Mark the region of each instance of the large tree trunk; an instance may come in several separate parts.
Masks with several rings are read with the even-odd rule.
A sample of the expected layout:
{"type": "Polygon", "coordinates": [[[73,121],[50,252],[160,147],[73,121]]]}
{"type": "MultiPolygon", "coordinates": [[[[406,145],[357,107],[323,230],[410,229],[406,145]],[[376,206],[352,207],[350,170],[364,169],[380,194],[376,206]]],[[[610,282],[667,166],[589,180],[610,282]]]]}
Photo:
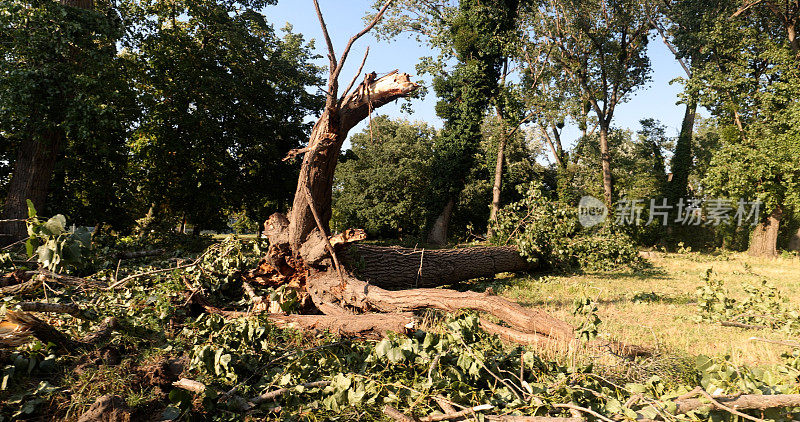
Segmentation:
{"type": "Polygon", "coordinates": [[[613,184],[611,172],[610,155],[608,141],[608,125],[604,123],[601,123],[600,132],[600,148],[604,196],[605,202],[608,207],[612,207],[613,189],[613,184]]]}
{"type": "MultiPolygon", "coordinates": [[[[44,139],[28,140],[21,143],[14,166],[14,170],[9,186],[2,219],[13,220],[25,220],[28,216],[26,200],[30,199],[39,212],[43,211],[44,206],[52,173],[64,142],[63,132],[57,130],[49,133],[44,139]]],[[[4,240],[16,241],[27,237],[27,230],[24,222],[8,222],[3,228],[4,240]]]]}
{"type": "Polygon", "coordinates": [[[776,208],[771,214],[766,221],[759,223],[755,228],[751,236],[748,252],[749,255],[759,257],[773,257],[777,256],[777,240],[779,232],[779,228],[782,212],[780,208],[776,208]]]}
{"type": "Polygon", "coordinates": [[[356,272],[371,284],[388,289],[406,289],[424,287],[436,287],[482,277],[492,277],[497,273],[526,271],[532,269],[532,265],[520,255],[516,247],[477,247],[437,250],[417,249],[394,247],[385,247],[359,244],[355,249],[355,256],[350,257],[352,261],[364,267],[356,272]]]}
{"type": "Polygon", "coordinates": [[[440,246],[447,244],[448,234],[448,230],[455,202],[454,198],[450,198],[444,207],[441,213],[435,221],[428,234],[427,240],[428,244],[440,246]]]}
{"type": "Polygon", "coordinates": [[[370,109],[374,109],[409,94],[416,89],[417,85],[411,82],[408,74],[393,73],[376,80],[368,77],[368,83],[362,83],[357,90],[343,99],[341,106],[327,107],[312,132],[301,169],[290,218],[289,233],[289,246],[298,254],[304,241],[318,227],[308,200],[310,194],[327,235],[331,212],[331,204],[333,177],[341,147],[350,129],[369,115],[370,109]]]}
{"type": "MultiPolygon", "coordinates": [[[[30,199],[38,211],[42,212],[44,207],[53,170],[65,143],[65,133],[61,128],[52,130],[40,139],[29,139],[22,142],[19,149],[2,214],[3,219],[12,220],[24,219],[28,217],[26,200],[30,199]]],[[[0,227],[0,232],[6,236],[0,237],[0,244],[14,242],[27,237],[27,231],[24,222],[10,222],[0,227]]],[[[62,5],[89,10],[94,8],[94,0],[59,0],[62,5]]]]}
{"type": "Polygon", "coordinates": [[[672,178],[669,183],[668,188],[668,198],[671,205],[676,204],[679,199],[686,196],[688,189],[688,180],[691,169],[692,161],[692,140],[697,104],[695,100],[690,100],[686,105],[685,114],[682,123],[681,130],[675,148],[674,154],[671,163],[671,168],[672,178]]]}

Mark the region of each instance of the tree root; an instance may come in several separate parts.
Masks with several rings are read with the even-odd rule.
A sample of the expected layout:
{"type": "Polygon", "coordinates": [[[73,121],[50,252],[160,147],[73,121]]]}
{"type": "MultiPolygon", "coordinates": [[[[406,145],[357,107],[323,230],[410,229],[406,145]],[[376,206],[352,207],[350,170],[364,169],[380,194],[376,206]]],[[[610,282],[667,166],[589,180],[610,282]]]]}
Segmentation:
{"type": "Polygon", "coordinates": [[[405,312],[430,308],[450,312],[461,310],[474,310],[490,314],[504,321],[514,329],[523,333],[537,334],[559,341],[570,341],[574,338],[572,326],[536,309],[529,309],[500,297],[489,294],[436,289],[421,289],[390,291],[376,287],[350,276],[346,276],[346,284],[341,285],[335,273],[326,272],[316,274],[307,280],[307,288],[312,296],[328,303],[338,304],[364,311],[377,310],[383,312],[405,312]]]}
{"type": "MultiPolygon", "coordinates": [[[[388,332],[407,333],[415,328],[416,320],[412,314],[404,313],[389,313],[386,314],[310,315],[288,314],[267,314],[267,319],[279,328],[292,328],[312,332],[331,332],[346,337],[354,337],[370,339],[379,339],[385,337],[388,332]]],[[[200,292],[194,291],[191,296],[191,302],[201,306],[209,313],[218,315],[228,318],[239,318],[263,314],[263,312],[252,312],[228,311],[212,306],[200,292]]]]}

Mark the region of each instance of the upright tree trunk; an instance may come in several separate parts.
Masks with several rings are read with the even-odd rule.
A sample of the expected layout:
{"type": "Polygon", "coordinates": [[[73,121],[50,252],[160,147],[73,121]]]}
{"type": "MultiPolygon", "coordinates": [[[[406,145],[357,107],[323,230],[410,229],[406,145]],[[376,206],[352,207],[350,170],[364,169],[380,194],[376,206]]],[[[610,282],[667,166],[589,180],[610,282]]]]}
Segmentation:
{"type": "Polygon", "coordinates": [[[792,49],[796,56],[800,56],[800,39],[797,38],[796,28],[796,24],[792,24],[787,27],[787,34],[790,45],[792,49]]]}
{"type": "MultiPolygon", "coordinates": [[[[34,138],[23,141],[18,152],[2,215],[4,219],[14,220],[27,218],[27,204],[26,200],[30,199],[39,212],[43,211],[53,170],[65,143],[65,132],[59,128],[50,131],[44,136],[40,138],[34,138]]],[[[27,237],[27,232],[24,222],[9,222],[0,227],[0,232],[6,236],[0,237],[0,243],[14,242],[27,237]]],[[[93,0],[59,0],[62,5],[90,10],[94,5],[93,0]]]]}
{"type": "Polygon", "coordinates": [[[748,252],[749,255],[759,257],[773,257],[777,256],[777,240],[779,232],[780,221],[782,216],[782,209],[776,208],[771,214],[766,221],[759,224],[755,227],[751,236],[748,252]]]}
{"type": "MultiPolygon", "coordinates": [[[[504,114],[501,106],[501,102],[496,102],[496,113],[503,131],[498,144],[497,156],[492,194],[492,202],[490,212],[489,226],[487,232],[487,237],[491,238],[493,235],[492,223],[496,221],[497,212],[499,211],[501,190],[505,150],[507,139],[510,134],[506,130],[504,114]]],[[[500,87],[505,87],[508,69],[508,58],[504,58],[503,70],[500,82],[500,87]]]]}
{"type": "Polygon", "coordinates": [[[502,136],[499,142],[497,153],[497,158],[494,176],[494,180],[492,194],[492,203],[490,213],[490,226],[487,232],[489,238],[493,236],[493,230],[491,226],[491,223],[496,221],[497,216],[500,206],[503,170],[506,144],[507,141],[505,136],[502,136]]]}
{"type": "Polygon", "coordinates": [[[796,233],[793,234],[789,241],[788,248],[788,250],[795,251],[800,251],[800,229],[798,229],[796,233]]]}
{"type": "Polygon", "coordinates": [[[690,100],[686,105],[686,109],[681,128],[671,163],[672,178],[669,183],[667,193],[670,204],[675,204],[681,198],[686,196],[688,188],[688,180],[691,169],[692,161],[692,140],[697,104],[695,100],[690,100]]]}
{"type": "Polygon", "coordinates": [[[441,246],[447,244],[448,234],[448,229],[455,203],[455,199],[450,198],[444,207],[441,213],[435,221],[428,234],[427,241],[429,244],[441,246]]]}
{"type": "MultiPolygon", "coordinates": [[[[55,130],[42,139],[31,139],[21,143],[14,166],[14,170],[8,189],[8,193],[3,214],[3,219],[24,219],[28,217],[26,200],[30,199],[37,211],[42,212],[44,207],[51,176],[64,141],[63,131],[55,130]]],[[[27,231],[24,222],[11,222],[5,224],[3,231],[5,240],[16,241],[27,237],[27,231]]]]}
{"type": "Polygon", "coordinates": [[[329,223],[331,216],[332,189],[334,172],[343,143],[350,129],[367,117],[371,109],[376,109],[390,102],[407,95],[416,89],[417,85],[411,82],[408,74],[394,73],[375,80],[373,75],[338,104],[329,104],[313,129],[303,161],[294,198],[288,229],[288,243],[295,255],[301,256],[305,253],[301,249],[308,236],[317,230],[317,221],[313,213],[317,213],[326,235],[329,234],[329,223]],[[314,211],[310,208],[309,195],[313,200],[314,211]]]}
{"type": "Polygon", "coordinates": [[[600,132],[600,147],[602,171],[605,204],[610,207],[612,205],[613,191],[613,184],[611,172],[610,155],[608,141],[608,125],[604,123],[601,123],[600,132]]]}

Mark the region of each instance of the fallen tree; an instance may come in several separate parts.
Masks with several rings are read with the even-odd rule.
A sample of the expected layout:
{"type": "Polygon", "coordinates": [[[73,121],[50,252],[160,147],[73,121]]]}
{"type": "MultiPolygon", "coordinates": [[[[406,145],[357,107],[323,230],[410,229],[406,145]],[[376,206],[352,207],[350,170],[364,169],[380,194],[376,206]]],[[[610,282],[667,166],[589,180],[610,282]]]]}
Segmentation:
{"type": "Polygon", "coordinates": [[[356,245],[351,252],[354,256],[349,258],[358,266],[364,266],[358,272],[364,279],[374,285],[391,290],[424,287],[437,287],[480,277],[492,277],[497,273],[526,271],[534,268],[519,252],[517,248],[512,246],[502,247],[475,247],[451,249],[414,249],[395,247],[384,247],[372,245],[356,245]]]}
{"type": "MultiPolygon", "coordinates": [[[[449,250],[419,250],[361,245],[355,246],[356,256],[345,259],[344,249],[353,240],[343,235],[332,241],[330,228],[333,176],[341,148],[350,130],[377,108],[413,93],[418,87],[407,74],[394,72],[381,77],[369,72],[353,92],[349,92],[357,80],[357,75],[339,97],[338,78],[354,42],[369,31],[379,20],[393,1],[387,1],[369,24],[350,39],[338,60],[317,0],[314,4],[327,47],[330,66],[325,109],[313,129],[307,147],[289,152],[288,160],[304,154],[290,215],[274,214],[265,222],[264,233],[271,243],[258,277],[271,283],[292,283],[308,293],[315,306],[323,315],[312,315],[320,322],[315,326],[324,326],[328,316],[335,316],[341,321],[355,321],[375,311],[394,314],[430,309],[447,311],[474,310],[496,317],[506,325],[487,322],[484,326],[510,341],[523,339],[527,342],[554,343],[562,347],[574,339],[574,327],[539,310],[526,308],[500,297],[488,294],[429,288],[504,272],[527,270],[530,266],[514,247],[486,247],[449,250]]],[[[374,327],[377,332],[397,329],[397,318],[388,318],[384,329],[374,327]]],[[[358,73],[364,68],[365,56],[358,73]]],[[[340,327],[338,331],[354,331],[340,327]]]]}

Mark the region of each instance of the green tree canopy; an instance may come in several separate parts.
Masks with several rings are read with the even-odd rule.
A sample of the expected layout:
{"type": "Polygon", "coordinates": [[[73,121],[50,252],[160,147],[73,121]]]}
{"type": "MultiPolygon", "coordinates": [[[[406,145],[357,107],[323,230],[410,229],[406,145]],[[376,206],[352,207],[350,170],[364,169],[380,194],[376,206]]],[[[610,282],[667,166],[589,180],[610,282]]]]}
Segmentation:
{"type": "Polygon", "coordinates": [[[372,118],[371,127],[351,137],[351,148],[345,155],[336,170],[334,190],[333,215],[334,230],[340,230],[357,227],[365,229],[371,236],[417,237],[425,230],[427,197],[443,193],[430,190],[431,179],[438,177],[436,170],[432,167],[433,141],[437,131],[423,123],[415,123],[403,120],[392,120],[382,115],[372,118]]]}
{"type": "MultiPolygon", "coordinates": [[[[31,165],[21,148],[36,142],[53,151],[49,160],[55,161],[56,183],[47,207],[43,206],[44,197],[24,198],[32,192],[17,192],[23,208],[25,199],[34,199],[40,211],[46,215],[56,210],[70,215],[71,220],[86,224],[104,221],[123,224],[125,214],[117,197],[121,196],[126,161],[125,138],[135,116],[136,109],[125,58],[117,56],[117,43],[123,35],[124,26],[116,9],[106,1],[97,1],[93,9],[70,7],[69,2],[8,0],[0,3],[0,123],[0,136],[4,144],[0,149],[1,185],[5,186],[12,164],[31,165]]],[[[43,178],[43,186],[50,184],[50,171],[32,176],[43,178]]]]}
{"type": "Polygon", "coordinates": [[[174,216],[185,216],[191,223],[206,228],[224,228],[226,213],[246,209],[263,220],[268,212],[287,207],[297,175],[294,164],[280,162],[290,149],[298,147],[306,140],[310,125],[304,118],[322,107],[321,97],[310,93],[307,87],[320,85],[319,69],[309,62],[315,57],[301,35],[293,33],[288,26],[281,38],[256,8],[264,6],[264,2],[226,2],[202,0],[187,0],[167,3],[155,1],[138,4],[130,12],[144,29],[132,41],[140,68],[140,88],[145,117],[131,141],[137,179],[141,181],[144,204],[158,203],[174,216]]]}

